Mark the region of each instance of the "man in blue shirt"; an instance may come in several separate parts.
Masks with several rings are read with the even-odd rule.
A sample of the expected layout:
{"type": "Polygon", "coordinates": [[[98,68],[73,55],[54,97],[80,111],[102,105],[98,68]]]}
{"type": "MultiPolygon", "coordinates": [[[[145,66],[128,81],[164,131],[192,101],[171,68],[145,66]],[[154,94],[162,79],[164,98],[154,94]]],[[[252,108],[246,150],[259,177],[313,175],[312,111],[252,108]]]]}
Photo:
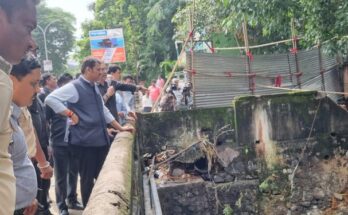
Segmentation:
{"type": "MultiPolygon", "coordinates": [[[[134,92],[128,91],[126,91],[121,93],[122,95],[123,101],[126,107],[128,112],[135,112],[135,101],[134,92]]],[[[123,76],[123,83],[126,84],[134,84],[134,80],[132,76],[128,75],[127,74],[124,78],[123,76]]]]}
{"type": "Polygon", "coordinates": [[[122,126],[123,125],[127,122],[127,115],[128,113],[127,108],[124,101],[123,100],[122,96],[121,96],[119,91],[118,90],[115,94],[116,98],[116,105],[118,112],[119,122],[122,126]]]}
{"type": "MultiPolygon", "coordinates": [[[[31,161],[27,153],[27,146],[24,134],[19,125],[18,121],[21,111],[20,107],[30,106],[36,93],[40,92],[39,84],[41,73],[41,67],[37,59],[33,55],[28,55],[18,64],[13,67],[10,76],[13,83],[12,113],[10,120],[13,129],[12,142],[9,147],[9,150],[13,164],[14,174],[16,178],[16,199],[15,214],[33,214],[36,210],[37,206],[37,202],[35,198],[37,193],[37,180],[35,170],[31,161]]],[[[49,163],[47,161],[47,165],[37,167],[41,169],[49,167],[49,163]]]]}

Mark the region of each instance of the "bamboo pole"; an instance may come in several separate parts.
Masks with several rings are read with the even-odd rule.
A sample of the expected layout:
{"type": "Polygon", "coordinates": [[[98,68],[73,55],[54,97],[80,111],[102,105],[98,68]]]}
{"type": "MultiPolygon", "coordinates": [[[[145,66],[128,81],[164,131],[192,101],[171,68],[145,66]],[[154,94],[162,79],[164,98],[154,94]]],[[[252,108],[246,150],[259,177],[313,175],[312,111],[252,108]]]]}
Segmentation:
{"type": "Polygon", "coordinates": [[[293,74],[291,69],[290,58],[289,53],[287,56],[289,71],[289,79],[291,83],[292,87],[294,85],[293,80],[293,74]]]}
{"type": "MultiPolygon", "coordinates": [[[[273,42],[268,43],[264,44],[249,46],[249,49],[252,49],[265,47],[269,46],[276,45],[289,42],[292,42],[292,39],[288,39],[284,40],[273,42]]],[[[218,48],[215,48],[215,50],[243,50],[247,47],[243,46],[240,46],[237,44],[239,46],[235,47],[218,48]]],[[[298,38],[296,39],[300,39],[302,38],[298,38]]],[[[238,40],[236,39],[235,39],[236,41],[238,40]]]]}
{"type": "Polygon", "coordinates": [[[343,74],[344,88],[344,92],[343,94],[346,101],[348,98],[348,64],[345,64],[343,68],[343,74]]]}
{"type": "MultiPolygon", "coordinates": [[[[344,92],[328,91],[317,90],[307,89],[297,89],[293,88],[277,87],[270,86],[259,84],[256,85],[263,88],[272,89],[281,90],[285,91],[296,92],[309,92],[314,91],[325,94],[340,95],[348,95],[348,94],[344,92]]],[[[348,66],[347,68],[347,73],[348,71],[348,66]]]]}
{"type": "Polygon", "coordinates": [[[192,37],[190,38],[191,48],[190,52],[191,56],[191,62],[190,66],[191,74],[191,78],[193,98],[193,108],[197,107],[196,106],[196,94],[195,85],[196,87],[195,81],[194,74],[195,76],[194,65],[194,45],[195,47],[193,35],[194,35],[193,27],[194,25],[194,18],[195,0],[193,3],[193,9],[190,14],[190,30],[192,34],[192,37]]]}
{"type": "MultiPolygon", "coordinates": [[[[324,72],[325,72],[323,64],[323,62],[321,49],[321,45],[319,42],[318,46],[318,50],[319,64],[321,78],[322,84],[322,88],[321,86],[322,91],[326,91],[325,82],[324,72]]],[[[326,93],[325,95],[327,96],[326,93]]]]}
{"type": "Polygon", "coordinates": [[[301,81],[300,76],[302,75],[299,66],[299,64],[297,50],[297,38],[295,28],[295,24],[294,19],[291,20],[291,24],[292,42],[293,47],[292,49],[292,53],[293,53],[295,58],[296,72],[297,86],[298,84],[299,89],[301,89],[301,81]]]}
{"type": "Polygon", "coordinates": [[[249,90],[250,90],[252,95],[254,95],[254,77],[252,77],[251,60],[251,55],[249,47],[248,33],[247,30],[247,24],[245,16],[244,17],[244,21],[242,27],[243,25],[243,32],[245,47],[245,51],[247,63],[247,72],[249,76],[249,90]]]}

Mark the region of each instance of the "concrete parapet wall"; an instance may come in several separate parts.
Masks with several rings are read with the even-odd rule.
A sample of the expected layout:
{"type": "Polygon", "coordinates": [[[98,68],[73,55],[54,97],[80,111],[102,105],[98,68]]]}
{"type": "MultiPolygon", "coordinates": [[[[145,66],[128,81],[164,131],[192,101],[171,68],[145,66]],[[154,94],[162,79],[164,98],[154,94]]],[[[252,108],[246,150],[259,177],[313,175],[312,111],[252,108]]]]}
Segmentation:
{"type": "Polygon", "coordinates": [[[110,148],[110,150],[94,187],[87,206],[83,213],[85,215],[110,215],[131,214],[131,194],[132,190],[131,186],[132,180],[134,134],[127,132],[122,132],[117,135],[110,148]]]}

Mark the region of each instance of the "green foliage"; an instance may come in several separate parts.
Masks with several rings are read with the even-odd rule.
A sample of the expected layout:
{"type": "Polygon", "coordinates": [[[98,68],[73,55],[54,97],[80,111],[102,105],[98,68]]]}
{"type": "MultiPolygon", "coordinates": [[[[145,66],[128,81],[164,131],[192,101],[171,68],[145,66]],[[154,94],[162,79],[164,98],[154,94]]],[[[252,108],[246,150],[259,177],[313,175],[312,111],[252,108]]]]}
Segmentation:
{"type": "Polygon", "coordinates": [[[221,9],[215,0],[196,0],[194,8],[193,10],[193,1],[189,1],[181,8],[178,11],[175,15],[172,20],[176,27],[176,33],[175,38],[183,40],[186,38],[188,32],[190,32],[191,28],[189,21],[192,14],[193,20],[193,26],[196,33],[196,38],[194,39],[201,40],[208,40],[211,38],[211,34],[214,33],[221,32],[222,30],[220,23],[216,20],[220,20],[225,16],[224,11],[226,11],[221,9]]]}
{"type": "MultiPolygon", "coordinates": [[[[48,8],[44,2],[38,6],[38,25],[44,29],[48,24],[49,26],[46,32],[47,43],[47,47],[48,59],[52,60],[53,66],[53,73],[60,74],[66,72],[67,66],[66,66],[69,55],[73,48],[75,39],[74,36],[75,29],[73,25],[75,21],[75,17],[73,15],[58,8],[48,8]]],[[[33,36],[37,43],[39,47],[38,55],[41,60],[45,60],[45,48],[43,34],[40,30],[41,29],[37,29],[33,32],[33,36]]]]}
{"type": "MultiPolygon", "coordinates": [[[[348,51],[348,37],[347,39],[348,30],[346,27],[348,24],[348,18],[347,14],[348,8],[348,2],[344,0],[334,0],[330,1],[324,0],[268,0],[261,1],[247,0],[243,1],[233,0],[218,0],[221,6],[228,8],[228,16],[223,19],[223,27],[226,29],[240,29],[241,25],[245,18],[248,22],[250,35],[249,36],[252,42],[261,43],[266,40],[269,42],[284,39],[290,38],[291,34],[290,22],[294,18],[297,34],[303,38],[300,43],[303,48],[308,48],[320,43],[325,42],[325,48],[333,53],[339,52],[346,55],[348,51]]],[[[273,47],[279,49],[284,47],[273,47]]]]}
{"type": "Polygon", "coordinates": [[[162,74],[166,77],[168,77],[168,76],[172,71],[174,67],[176,62],[175,61],[167,60],[165,61],[164,61],[160,63],[161,73],[162,74]]]}
{"type": "Polygon", "coordinates": [[[233,209],[229,206],[231,205],[226,204],[224,205],[223,214],[226,215],[233,215],[233,209]]]}

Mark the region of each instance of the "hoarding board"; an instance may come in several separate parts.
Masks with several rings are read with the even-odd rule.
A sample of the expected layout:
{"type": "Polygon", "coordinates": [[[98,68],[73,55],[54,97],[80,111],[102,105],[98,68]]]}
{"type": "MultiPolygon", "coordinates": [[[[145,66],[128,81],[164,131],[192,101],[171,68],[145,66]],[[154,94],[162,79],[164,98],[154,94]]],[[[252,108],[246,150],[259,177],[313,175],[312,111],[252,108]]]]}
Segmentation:
{"type": "Polygon", "coordinates": [[[99,59],[100,59],[106,63],[126,62],[126,58],[125,45],[123,34],[123,28],[115,28],[117,29],[94,30],[89,32],[90,43],[91,49],[91,55],[99,59]]]}

